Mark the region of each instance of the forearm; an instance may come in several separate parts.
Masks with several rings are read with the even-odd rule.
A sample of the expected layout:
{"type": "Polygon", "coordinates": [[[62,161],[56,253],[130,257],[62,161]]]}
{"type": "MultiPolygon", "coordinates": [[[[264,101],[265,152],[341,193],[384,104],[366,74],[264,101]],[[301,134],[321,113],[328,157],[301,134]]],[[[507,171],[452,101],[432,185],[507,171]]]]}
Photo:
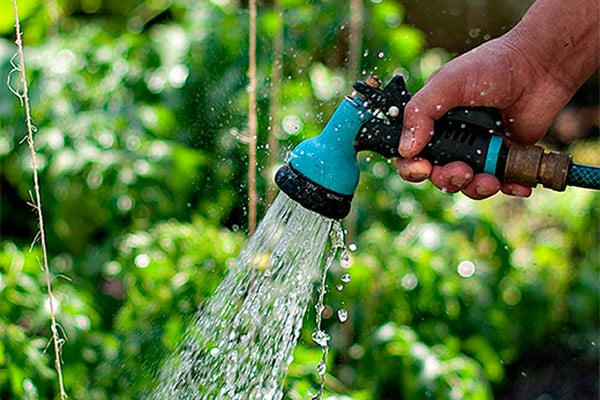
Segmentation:
{"type": "Polygon", "coordinates": [[[576,0],[572,1],[558,0],[538,0],[531,7],[517,26],[506,35],[508,40],[527,56],[536,67],[541,69],[541,73],[547,74],[569,90],[574,91],[600,66],[600,0],[576,0]]]}

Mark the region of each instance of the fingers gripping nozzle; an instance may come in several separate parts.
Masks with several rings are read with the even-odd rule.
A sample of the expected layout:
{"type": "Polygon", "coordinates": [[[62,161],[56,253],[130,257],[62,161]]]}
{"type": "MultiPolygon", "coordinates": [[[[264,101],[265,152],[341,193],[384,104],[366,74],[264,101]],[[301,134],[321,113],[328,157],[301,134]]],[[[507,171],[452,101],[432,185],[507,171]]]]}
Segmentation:
{"type": "MultiPolygon", "coordinates": [[[[288,163],[276,173],[275,180],[282,191],[306,208],[333,219],[342,219],[349,213],[352,198],[360,177],[356,156],[358,151],[367,150],[374,151],[388,158],[399,157],[398,148],[402,130],[404,109],[411,96],[401,76],[395,76],[385,88],[381,89],[381,81],[375,77],[369,77],[365,82],[359,81],[353,85],[357,95],[346,97],[333,114],[320,135],[302,142],[289,154],[288,163]]],[[[443,165],[453,161],[462,161],[470,165],[476,173],[487,173],[495,175],[501,180],[533,186],[539,183],[556,190],[564,190],[566,183],[566,175],[572,159],[564,153],[545,153],[540,146],[528,146],[508,145],[499,134],[504,133],[504,126],[500,112],[496,109],[484,107],[460,107],[451,110],[436,122],[433,135],[427,147],[418,155],[436,165],[443,165]]]]}

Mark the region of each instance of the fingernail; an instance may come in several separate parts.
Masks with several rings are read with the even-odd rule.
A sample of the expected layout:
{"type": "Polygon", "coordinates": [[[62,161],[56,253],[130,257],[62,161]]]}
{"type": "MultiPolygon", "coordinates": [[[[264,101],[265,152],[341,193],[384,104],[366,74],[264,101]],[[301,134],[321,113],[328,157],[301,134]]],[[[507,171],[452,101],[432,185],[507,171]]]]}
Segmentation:
{"type": "Polygon", "coordinates": [[[510,194],[514,196],[521,197],[527,197],[530,195],[530,191],[523,187],[510,185],[509,188],[510,194]]]}
{"type": "Polygon", "coordinates": [[[414,128],[410,128],[412,129],[404,129],[401,135],[399,146],[399,150],[402,152],[409,152],[411,149],[414,143],[414,128]]]}
{"type": "Polygon", "coordinates": [[[411,172],[410,174],[409,172],[409,177],[413,180],[423,180],[428,177],[428,174],[416,172],[411,172]]]}
{"type": "Polygon", "coordinates": [[[477,186],[475,190],[478,195],[483,196],[488,196],[492,194],[490,191],[480,186],[477,186]]]}
{"type": "Polygon", "coordinates": [[[455,176],[450,179],[450,183],[455,186],[459,188],[461,188],[465,185],[466,181],[466,178],[455,176]]]}

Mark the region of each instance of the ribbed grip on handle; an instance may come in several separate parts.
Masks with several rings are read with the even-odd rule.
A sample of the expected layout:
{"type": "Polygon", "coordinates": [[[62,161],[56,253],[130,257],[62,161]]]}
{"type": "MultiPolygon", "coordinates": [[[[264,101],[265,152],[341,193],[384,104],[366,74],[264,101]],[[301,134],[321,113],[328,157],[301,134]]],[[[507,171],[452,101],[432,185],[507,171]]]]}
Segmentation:
{"type": "MultiPolygon", "coordinates": [[[[435,165],[444,165],[453,161],[463,161],[470,165],[476,173],[487,172],[494,174],[496,172],[486,170],[486,158],[488,148],[494,137],[499,138],[492,132],[503,132],[504,128],[499,110],[486,107],[459,107],[451,110],[435,123],[434,132],[430,141],[426,147],[418,156],[426,159],[435,165]]],[[[354,140],[354,146],[357,151],[368,150],[374,151],[388,158],[399,157],[398,148],[402,130],[402,121],[400,117],[393,123],[387,123],[378,118],[374,118],[364,123],[354,140]]]]}

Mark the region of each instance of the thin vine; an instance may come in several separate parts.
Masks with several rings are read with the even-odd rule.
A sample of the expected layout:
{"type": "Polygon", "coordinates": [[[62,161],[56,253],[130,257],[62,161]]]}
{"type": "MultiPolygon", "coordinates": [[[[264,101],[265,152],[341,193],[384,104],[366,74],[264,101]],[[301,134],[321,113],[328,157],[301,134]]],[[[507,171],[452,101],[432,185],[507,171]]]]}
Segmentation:
{"type": "Polygon", "coordinates": [[[32,199],[30,203],[37,215],[39,231],[34,241],[39,240],[43,255],[42,264],[42,269],[44,273],[47,291],[48,301],[50,311],[52,340],[55,356],[55,368],[57,372],[60,397],[61,400],[66,400],[67,396],[64,385],[61,361],[61,351],[64,340],[58,333],[58,324],[56,318],[56,314],[49,267],[42,204],[37,162],[34,139],[34,127],[31,116],[27,85],[21,29],[18,14],[17,0],[13,0],[13,6],[15,21],[16,36],[15,43],[17,47],[18,63],[14,65],[15,71],[20,72],[21,78],[22,94],[11,88],[11,91],[16,94],[24,107],[25,112],[27,133],[26,140],[30,151],[34,190],[32,195],[32,199]]]}
{"type": "Polygon", "coordinates": [[[248,88],[249,96],[249,115],[248,119],[249,151],[248,179],[249,193],[249,234],[252,235],[256,229],[257,199],[257,187],[256,177],[257,159],[256,155],[258,126],[257,119],[257,108],[256,99],[257,77],[256,52],[256,31],[257,9],[256,0],[249,0],[250,15],[249,28],[249,68],[248,72],[249,78],[249,84],[248,88]]]}

